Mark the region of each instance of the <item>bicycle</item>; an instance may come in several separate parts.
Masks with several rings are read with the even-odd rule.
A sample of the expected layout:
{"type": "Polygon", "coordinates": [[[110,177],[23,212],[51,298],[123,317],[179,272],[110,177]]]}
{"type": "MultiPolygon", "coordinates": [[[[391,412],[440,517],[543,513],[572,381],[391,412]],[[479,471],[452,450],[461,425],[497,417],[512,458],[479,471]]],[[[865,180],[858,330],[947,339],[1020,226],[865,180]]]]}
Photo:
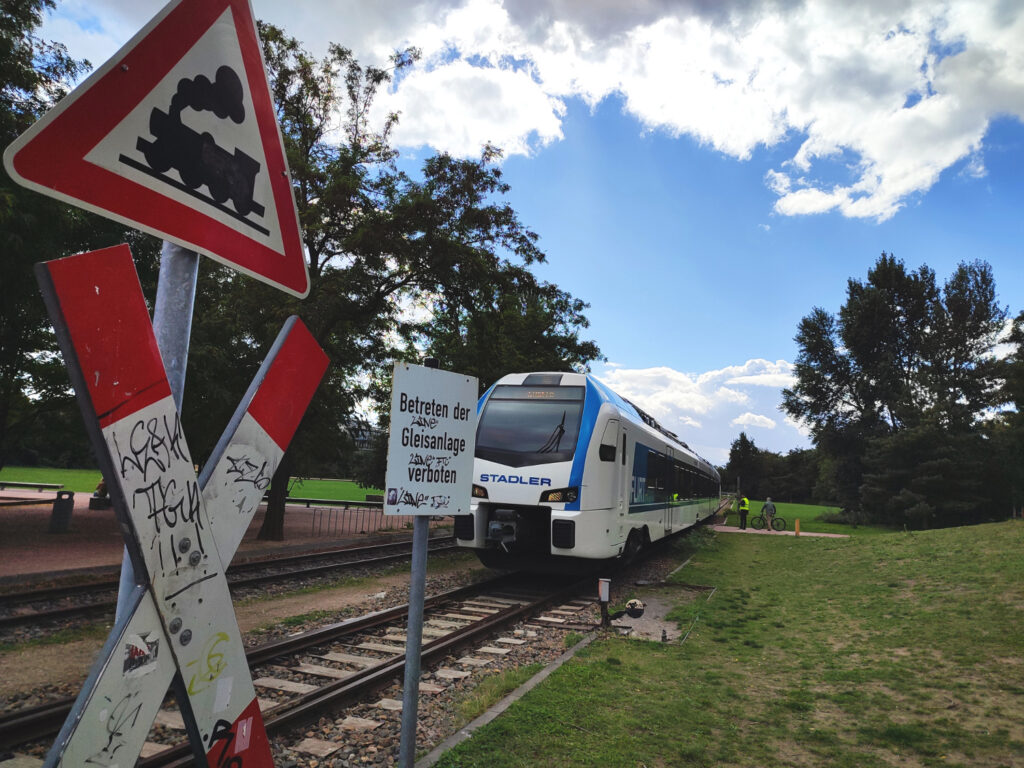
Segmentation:
{"type": "MultiPolygon", "coordinates": [[[[768,521],[763,512],[751,519],[750,523],[752,528],[756,530],[761,530],[768,527],[768,521]]],[[[772,516],[770,525],[772,530],[779,531],[785,531],[787,522],[776,514],[772,516]]]]}

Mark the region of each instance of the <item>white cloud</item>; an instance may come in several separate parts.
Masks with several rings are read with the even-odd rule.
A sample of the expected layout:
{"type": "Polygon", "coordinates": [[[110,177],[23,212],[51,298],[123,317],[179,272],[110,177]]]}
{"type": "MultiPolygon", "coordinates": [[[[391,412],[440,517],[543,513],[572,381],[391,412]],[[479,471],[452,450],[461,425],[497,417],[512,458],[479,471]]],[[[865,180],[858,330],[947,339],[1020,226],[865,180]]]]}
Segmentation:
{"type": "Polygon", "coordinates": [[[730,423],[735,426],[754,426],[769,429],[775,429],[776,423],[774,420],[763,415],[747,412],[733,419],[730,423]]]}
{"type": "MultiPolygon", "coordinates": [[[[466,143],[465,154],[476,155],[473,136],[501,137],[508,152],[523,154],[561,136],[554,123],[565,111],[550,100],[578,98],[591,105],[616,94],[643,129],[689,137],[743,161],[759,148],[796,136],[802,140],[797,150],[765,179],[778,198],[774,211],[785,216],[837,211],[847,217],[883,220],[895,214],[914,195],[929,190],[944,170],[964,159],[974,175],[983,167],[982,142],[990,120],[1001,113],[1024,117],[1024,46],[1024,6],[959,0],[944,2],[848,3],[843,0],[713,3],[652,0],[626,5],[609,1],[583,5],[559,0],[501,4],[496,0],[470,0],[440,14],[428,30],[412,32],[410,41],[422,45],[432,56],[430,67],[454,67],[470,58],[497,67],[526,66],[538,94],[508,106],[515,114],[491,129],[463,130],[465,141],[452,143],[446,122],[409,108],[403,119],[436,127],[417,131],[416,140],[443,147],[466,143]]],[[[421,82],[420,102],[424,107],[444,101],[440,78],[432,90],[421,82]]],[[[504,98],[505,85],[494,80],[491,99],[504,98]]],[[[493,119],[502,121],[502,110],[494,110],[493,119]]]]}
{"type": "MultiPolygon", "coordinates": [[[[403,111],[396,139],[407,147],[426,145],[464,156],[478,156],[482,142],[493,141],[510,154],[529,154],[563,137],[561,125],[570,98],[592,106],[616,96],[641,129],[688,137],[741,161],[763,148],[796,138],[799,145],[764,178],[776,197],[774,212],[789,216],[833,211],[848,217],[885,220],[934,185],[944,171],[961,162],[966,178],[984,174],[984,140],[990,121],[998,116],[1024,117],[1024,4],[997,0],[900,0],[852,4],[846,0],[639,0],[627,4],[611,0],[380,0],[376,2],[317,0],[288,4],[254,0],[257,15],[281,26],[320,56],[331,40],[350,46],[363,63],[385,63],[390,52],[409,43],[423,48],[424,58],[390,93],[381,95],[378,107],[403,111]]],[[[72,54],[102,62],[162,5],[162,0],[67,0],[51,15],[43,34],[69,43],[72,54]]]]}
{"type": "Polygon", "coordinates": [[[630,369],[614,363],[599,366],[595,373],[610,387],[652,415],[666,428],[676,433],[699,453],[714,462],[722,464],[727,460],[729,447],[744,427],[756,427],[771,431],[757,433],[755,442],[759,447],[783,453],[809,444],[807,431],[787,418],[780,423],[762,414],[777,412],[781,403],[781,388],[790,384],[792,365],[783,359],[773,362],[762,359],[751,359],[742,364],[700,373],[685,373],[666,367],[630,369]]]}
{"type": "Polygon", "coordinates": [[[476,156],[487,141],[501,147],[507,155],[519,154],[528,155],[536,148],[562,138],[561,118],[565,110],[565,103],[546,94],[527,72],[493,67],[475,67],[462,60],[430,70],[418,69],[403,79],[399,91],[379,101],[379,110],[397,111],[404,115],[416,115],[416,120],[402,119],[394,133],[394,143],[412,147],[424,145],[459,156],[476,156]]]}

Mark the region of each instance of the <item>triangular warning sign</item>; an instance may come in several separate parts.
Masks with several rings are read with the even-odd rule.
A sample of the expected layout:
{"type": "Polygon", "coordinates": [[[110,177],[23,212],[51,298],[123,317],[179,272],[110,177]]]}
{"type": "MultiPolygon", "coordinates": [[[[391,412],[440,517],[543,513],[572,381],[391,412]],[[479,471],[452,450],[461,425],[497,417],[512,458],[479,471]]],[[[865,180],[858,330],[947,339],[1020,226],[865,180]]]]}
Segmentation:
{"type": "Polygon", "coordinates": [[[25,186],[196,250],[301,298],[309,292],[309,279],[289,174],[249,0],[173,0],[111,59],[14,142],[3,155],[10,176],[25,186]]]}

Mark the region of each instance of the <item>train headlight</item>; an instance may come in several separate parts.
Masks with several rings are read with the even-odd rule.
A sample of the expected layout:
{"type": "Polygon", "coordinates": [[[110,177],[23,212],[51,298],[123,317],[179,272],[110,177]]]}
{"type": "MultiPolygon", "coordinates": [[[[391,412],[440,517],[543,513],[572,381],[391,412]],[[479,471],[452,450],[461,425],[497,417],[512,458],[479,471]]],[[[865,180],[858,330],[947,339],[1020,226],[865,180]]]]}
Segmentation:
{"type": "Polygon", "coordinates": [[[547,491],[541,494],[540,501],[542,503],[546,502],[551,503],[573,502],[577,500],[579,492],[577,487],[566,488],[547,491]]]}
{"type": "Polygon", "coordinates": [[[479,485],[473,484],[472,489],[472,496],[475,498],[487,499],[488,495],[487,490],[483,487],[479,485]]]}

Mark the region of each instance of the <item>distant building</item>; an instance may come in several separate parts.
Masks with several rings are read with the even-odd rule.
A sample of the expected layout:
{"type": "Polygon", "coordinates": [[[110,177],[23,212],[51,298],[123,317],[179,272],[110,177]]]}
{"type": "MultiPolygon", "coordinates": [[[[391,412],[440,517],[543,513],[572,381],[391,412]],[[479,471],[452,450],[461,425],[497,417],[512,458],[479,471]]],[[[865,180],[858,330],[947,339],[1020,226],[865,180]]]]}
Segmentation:
{"type": "Polygon", "coordinates": [[[353,414],[343,426],[344,431],[352,438],[356,451],[365,451],[371,449],[375,440],[385,432],[376,425],[361,417],[354,415],[353,414]]]}

